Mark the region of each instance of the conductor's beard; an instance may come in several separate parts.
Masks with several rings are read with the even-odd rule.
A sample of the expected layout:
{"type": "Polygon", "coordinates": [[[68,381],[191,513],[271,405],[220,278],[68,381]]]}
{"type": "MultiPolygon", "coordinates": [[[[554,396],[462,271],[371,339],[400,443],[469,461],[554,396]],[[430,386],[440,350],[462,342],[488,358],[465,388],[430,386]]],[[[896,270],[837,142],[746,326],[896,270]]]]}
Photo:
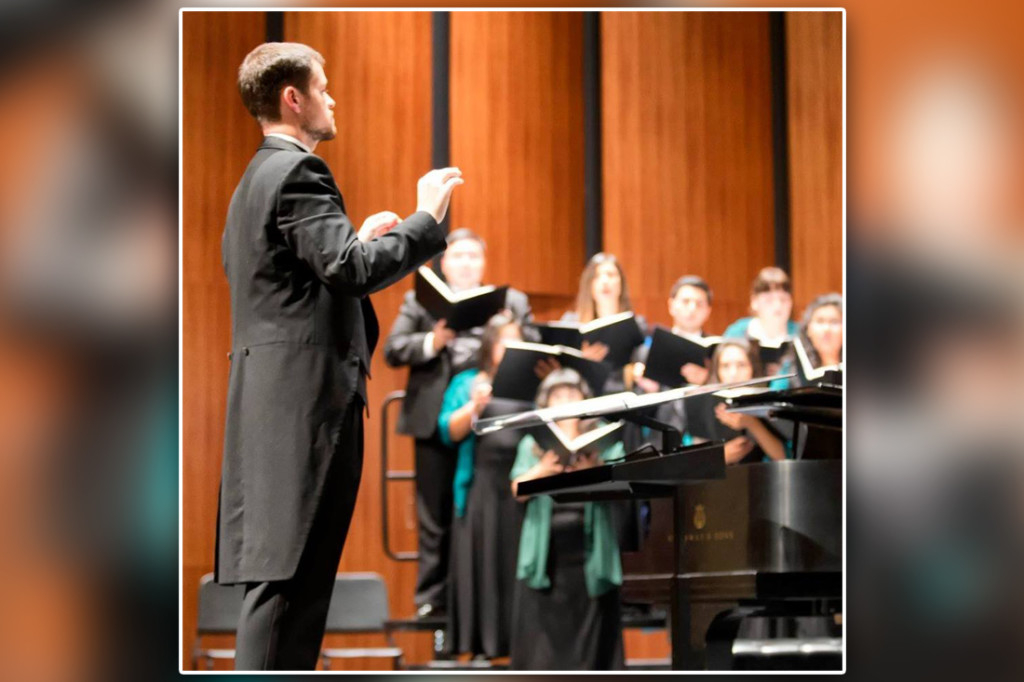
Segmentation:
{"type": "Polygon", "coordinates": [[[318,143],[331,140],[335,138],[337,133],[337,129],[332,117],[328,124],[313,125],[307,124],[303,124],[303,131],[312,139],[318,143]]]}

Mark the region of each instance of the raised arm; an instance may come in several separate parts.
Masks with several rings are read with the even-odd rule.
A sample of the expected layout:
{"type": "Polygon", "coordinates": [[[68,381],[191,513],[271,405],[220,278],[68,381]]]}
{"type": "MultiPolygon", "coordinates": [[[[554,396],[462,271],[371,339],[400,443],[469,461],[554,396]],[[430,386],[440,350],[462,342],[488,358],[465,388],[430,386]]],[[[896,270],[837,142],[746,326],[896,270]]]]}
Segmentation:
{"type": "Polygon", "coordinates": [[[305,155],[287,174],[277,198],[278,226],[287,244],[332,291],[363,297],[395,282],[445,249],[444,233],[438,224],[438,218],[443,219],[452,189],[463,181],[455,170],[432,171],[419,180],[419,210],[386,233],[367,242],[359,241],[357,232],[344,212],[339,193],[325,161],[313,155],[305,155]]]}

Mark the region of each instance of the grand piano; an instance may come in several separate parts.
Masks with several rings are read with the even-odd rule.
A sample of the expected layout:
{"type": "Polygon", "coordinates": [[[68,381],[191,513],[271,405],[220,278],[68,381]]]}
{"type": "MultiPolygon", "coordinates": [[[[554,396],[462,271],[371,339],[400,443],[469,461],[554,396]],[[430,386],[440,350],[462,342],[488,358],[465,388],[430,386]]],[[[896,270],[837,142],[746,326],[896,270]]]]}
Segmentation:
{"type": "MultiPolygon", "coordinates": [[[[842,558],[843,517],[842,456],[842,390],[834,376],[798,388],[730,398],[729,409],[792,423],[797,460],[725,467],[721,442],[680,448],[671,432],[661,453],[630,457],[621,462],[522,483],[519,490],[526,494],[547,494],[564,501],[632,498],[640,506],[640,539],[635,551],[623,553],[623,601],[662,607],[668,612],[673,669],[840,669],[842,664],[841,614],[843,601],[842,558]]],[[[619,415],[657,428],[657,424],[641,410],[624,410],[619,415]]]]}

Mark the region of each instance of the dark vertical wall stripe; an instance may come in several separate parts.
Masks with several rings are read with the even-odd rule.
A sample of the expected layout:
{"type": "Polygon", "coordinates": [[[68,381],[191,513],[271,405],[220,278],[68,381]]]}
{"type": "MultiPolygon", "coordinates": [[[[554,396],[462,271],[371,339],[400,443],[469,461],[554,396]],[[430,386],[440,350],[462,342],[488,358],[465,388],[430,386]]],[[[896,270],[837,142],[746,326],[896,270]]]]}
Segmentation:
{"type": "MultiPolygon", "coordinates": [[[[446,12],[434,12],[432,16],[432,168],[448,167],[451,163],[450,156],[450,14],[446,12]]],[[[441,226],[447,231],[449,221],[447,215],[441,226]]]]}
{"type": "Polygon", "coordinates": [[[788,122],[786,67],[786,50],[785,13],[775,12],[769,14],[770,48],[772,87],[773,169],[774,191],[774,220],[775,264],[789,273],[791,267],[790,240],[791,219],[789,169],[788,122]]]}
{"type": "Polygon", "coordinates": [[[280,11],[268,11],[266,14],[266,42],[284,42],[284,13],[280,11]]]}
{"type": "Polygon", "coordinates": [[[584,108],[584,157],[585,255],[587,259],[603,249],[602,229],[602,191],[600,53],[600,12],[585,12],[583,16],[584,25],[583,36],[583,86],[584,108]]]}

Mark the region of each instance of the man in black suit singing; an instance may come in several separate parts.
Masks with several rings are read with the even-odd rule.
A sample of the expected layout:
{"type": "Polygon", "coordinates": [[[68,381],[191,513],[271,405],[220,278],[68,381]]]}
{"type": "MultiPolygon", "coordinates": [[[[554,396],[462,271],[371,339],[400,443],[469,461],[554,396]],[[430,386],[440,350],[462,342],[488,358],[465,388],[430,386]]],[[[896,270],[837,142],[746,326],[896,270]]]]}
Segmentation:
{"type": "Polygon", "coordinates": [[[442,222],[454,188],[463,182],[455,167],[431,171],[418,180],[418,210],[403,221],[390,211],[370,216],[357,232],[346,214],[343,199],[326,163],[312,152],[319,142],[334,138],[336,129],[322,55],[303,44],[269,42],[254,49],[240,66],[238,84],[245,105],[266,135],[231,198],[222,244],[224,265],[231,291],[232,345],[216,551],[217,582],[245,584],[245,596],[238,629],[236,669],[314,669],[321,645],[330,595],[356,499],[363,459],[362,412],[366,403],[365,383],[379,331],[369,294],[395,282],[446,248],[442,222]]]}
{"type": "MultiPolygon", "coordinates": [[[[418,617],[445,615],[448,592],[449,549],[453,509],[453,481],[457,454],[442,443],[437,431],[437,422],[445,390],[454,375],[476,365],[484,329],[478,328],[457,334],[447,327],[444,320],[435,320],[416,299],[414,291],[409,291],[384,345],[384,358],[391,367],[410,366],[406,392],[396,431],[415,438],[416,495],[418,522],[418,572],[415,599],[418,617]]],[[[448,247],[439,263],[447,283],[455,292],[482,286],[486,262],[486,244],[480,236],[468,228],[458,228],[447,237],[448,247]]],[[[506,296],[506,309],[522,325],[530,324],[533,318],[528,298],[525,293],[509,287],[506,296]]],[[[523,335],[529,340],[540,340],[533,328],[526,328],[523,335]]]]}

